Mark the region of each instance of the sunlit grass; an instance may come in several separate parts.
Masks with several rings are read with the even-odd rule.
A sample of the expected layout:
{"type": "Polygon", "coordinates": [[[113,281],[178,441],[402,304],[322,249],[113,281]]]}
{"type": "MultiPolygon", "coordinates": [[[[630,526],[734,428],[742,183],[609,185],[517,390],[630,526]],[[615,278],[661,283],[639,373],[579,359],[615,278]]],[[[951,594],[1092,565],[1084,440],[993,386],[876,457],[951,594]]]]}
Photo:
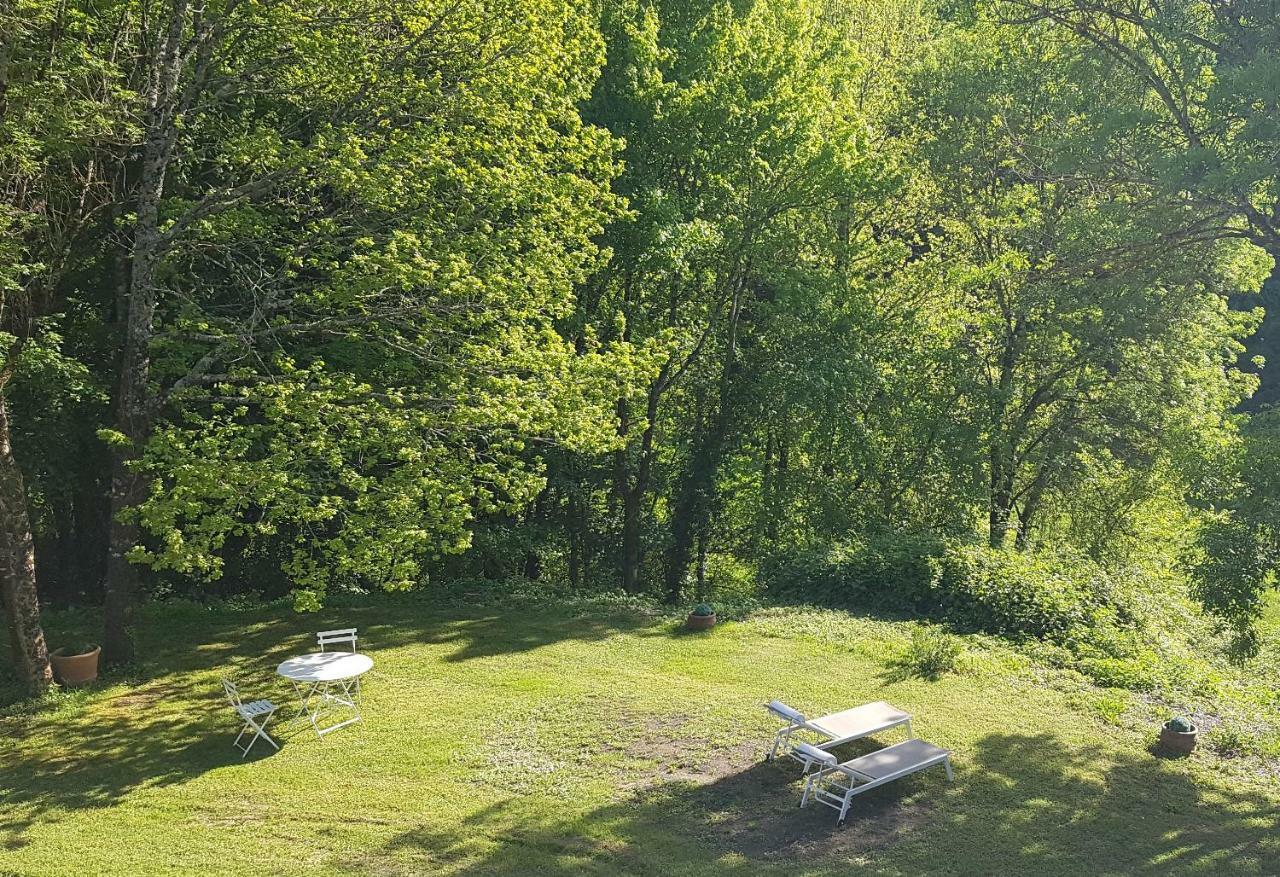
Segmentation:
{"type": "Polygon", "coordinates": [[[750,874],[1269,874],[1280,859],[1280,788],[1266,775],[1215,776],[1222,763],[1208,747],[1187,761],[1160,760],[1147,751],[1155,732],[1123,696],[1088,687],[1069,674],[1046,669],[988,638],[966,637],[964,665],[933,680],[894,671],[913,625],[810,610],[773,610],[696,635],[681,633],[673,620],[619,610],[500,608],[448,610],[391,600],[301,619],[280,609],[151,613],[143,632],[141,664],[127,681],[107,680],[92,691],[53,695],[0,720],[0,872],[28,875],[141,874],[741,875],[750,874]],[[837,832],[830,810],[798,810],[799,783],[790,765],[761,764],[772,725],[759,704],[776,696],[812,712],[884,698],[915,714],[916,734],[955,751],[956,782],[930,770],[858,801],[849,827],[837,832]],[[219,697],[218,675],[233,671],[248,694],[292,706],[290,691],[272,672],[281,658],[309,649],[313,629],[354,623],[376,664],[364,687],[366,722],[320,741],[299,733],[277,753],[257,749],[246,762],[231,745],[236,721],[219,697]]]}

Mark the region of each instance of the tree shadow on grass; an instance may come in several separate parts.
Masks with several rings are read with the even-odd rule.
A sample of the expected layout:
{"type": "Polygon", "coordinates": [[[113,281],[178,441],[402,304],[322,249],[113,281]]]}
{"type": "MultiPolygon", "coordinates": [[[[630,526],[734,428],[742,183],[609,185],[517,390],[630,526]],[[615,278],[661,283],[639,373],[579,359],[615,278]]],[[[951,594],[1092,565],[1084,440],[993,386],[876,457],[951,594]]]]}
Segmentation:
{"type": "Polygon", "coordinates": [[[432,872],[511,877],[518,875],[569,875],[755,873],[760,867],[806,865],[856,849],[878,849],[933,807],[915,780],[868,795],[863,811],[842,831],[834,831],[835,812],[817,806],[799,809],[800,789],[796,764],[756,763],[705,783],[684,778],[626,791],[621,800],[578,817],[546,818],[546,805],[519,799],[500,802],[474,815],[453,831],[425,826],[396,836],[384,849],[349,863],[357,870],[381,873],[400,865],[410,874],[430,863],[432,872]]]}
{"type": "MultiPolygon", "coordinates": [[[[64,811],[109,807],[135,790],[185,782],[215,768],[242,763],[239,752],[230,745],[238,726],[216,677],[224,674],[236,679],[246,699],[269,698],[281,707],[271,734],[282,746],[299,730],[282,734],[281,727],[297,706],[292,689],[274,673],[280,660],[315,649],[315,630],[354,625],[360,629],[359,648],[378,658],[379,651],[416,643],[457,645],[448,661],[528,651],[563,640],[598,640],[647,625],[649,620],[632,615],[596,616],[574,619],[520,611],[462,615],[455,608],[430,611],[376,603],[367,607],[328,610],[311,616],[257,609],[248,612],[208,611],[194,605],[150,606],[137,632],[139,663],[105,671],[103,678],[75,696],[59,695],[20,703],[0,712],[0,736],[16,742],[11,748],[0,747],[0,850],[22,846],[27,829],[64,811]],[[124,680],[131,686],[123,695],[103,690],[124,680]],[[49,738],[29,747],[20,742],[35,735],[49,738]]],[[[275,751],[260,740],[244,763],[270,756],[275,751]]],[[[68,629],[91,628],[94,620],[80,612],[68,629]]]]}
{"type": "Polygon", "coordinates": [[[1280,871],[1280,811],[1275,800],[1255,792],[1197,784],[1183,772],[1142,752],[1069,748],[1052,735],[992,734],[958,757],[956,783],[948,784],[941,770],[926,771],[857,797],[846,829],[835,829],[835,813],[822,807],[797,808],[799,784],[787,765],[757,764],[702,781],[669,782],[621,793],[615,803],[565,816],[565,808],[519,796],[500,802],[449,828],[427,825],[402,833],[381,850],[350,862],[354,869],[386,873],[399,871],[494,877],[641,874],[683,875],[780,873],[833,874],[1063,875],[1274,874],[1280,871]]]}
{"type": "MultiPolygon", "coordinates": [[[[213,769],[269,758],[276,751],[260,740],[245,759],[231,744],[239,725],[229,706],[206,687],[167,677],[101,703],[85,714],[52,721],[27,713],[0,718],[0,734],[20,741],[31,733],[52,738],[35,746],[16,745],[4,752],[0,768],[0,849],[25,846],[25,832],[35,824],[57,819],[62,812],[111,807],[133,791],[183,783],[213,769]]],[[[281,747],[285,743],[273,733],[281,747]]]]}
{"type": "Polygon", "coordinates": [[[436,614],[405,618],[394,623],[376,623],[368,625],[367,632],[371,639],[383,644],[398,645],[414,643],[457,646],[444,660],[450,663],[527,652],[563,641],[597,642],[619,634],[640,631],[655,624],[652,618],[631,613],[591,614],[569,617],[549,613],[503,610],[478,614],[436,614]]]}

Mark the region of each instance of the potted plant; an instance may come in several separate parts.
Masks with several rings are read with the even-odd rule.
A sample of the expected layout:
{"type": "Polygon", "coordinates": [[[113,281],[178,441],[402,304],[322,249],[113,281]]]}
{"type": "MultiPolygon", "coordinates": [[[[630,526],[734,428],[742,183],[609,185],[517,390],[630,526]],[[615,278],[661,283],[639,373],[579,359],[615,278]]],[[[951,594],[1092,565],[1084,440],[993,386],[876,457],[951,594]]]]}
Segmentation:
{"type": "Polygon", "coordinates": [[[1194,724],[1184,717],[1179,716],[1171,719],[1162,726],[1159,738],[1160,745],[1168,751],[1183,754],[1190,754],[1196,746],[1198,729],[1194,724]]]}
{"type": "Polygon", "coordinates": [[[55,677],[60,684],[67,687],[73,687],[85,684],[97,679],[99,657],[101,650],[100,646],[86,645],[80,648],[72,649],[65,647],[56,650],[50,654],[50,660],[55,677]]]}
{"type": "Polygon", "coordinates": [[[716,622],[716,615],[713,607],[705,603],[700,603],[693,608],[686,620],[686,628],[693,630],[703,630],[711,628],[716,622]]]}

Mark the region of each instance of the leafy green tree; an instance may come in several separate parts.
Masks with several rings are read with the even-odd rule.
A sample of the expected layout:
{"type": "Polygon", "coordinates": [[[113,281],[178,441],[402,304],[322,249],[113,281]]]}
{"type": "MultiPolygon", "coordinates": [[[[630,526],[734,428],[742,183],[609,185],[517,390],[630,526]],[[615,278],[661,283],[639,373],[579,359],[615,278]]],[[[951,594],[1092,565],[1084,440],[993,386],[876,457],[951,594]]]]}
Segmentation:
{"type": "Polygon", "coordinates": [[[942,85],[922,92],[923,119],[935,135],[922,135],[922,154],[939,178],[942,212],[936,253],[946,261],[956,298],[959,385],[986,449],[989,542],[1003,546],[1012,527],[1023,546],[1053,495],[1070,495],[1090,480],[1092,468],[1112,461],[1123,469],[1149,470],[1181,441],[1195,441],[1180,424],[1190,422],[1203,432],[1225,429],[1224,413],[1252,387],[1233,367],[1252,319],[1226,310],[1227,295],[1257,290],[1268,267],[1266,257],[1252,246],[1164,237],[1167,209],[1153,209],[1140,185],[1116,182],[1101,188],[1070,170],[1079,158],[1069,146],[1089,136],[1088,106],[1105,86],[1106,68],[1093,57],[1067,52],[1051,30],[1030,41],[1022,33],[981,28],[952,40],[950,53],[921,75],[942,85]],[[1046,145],[1055,139],[1068,147],[1055,153],[1046,145]]]}
{"type": "Polygon", "coordinates": [[[1243,432],[1243,441],[1236,444],[1221,479],[1219,490],[1208,506],[1191,559],[1196,593],[1210,611],[1228,621],[1236,631],[1235,649],[1244,657],[1256,652],[1259,642],[1254,623],[1261,614],[1262,598],[1266,591],[1280,586],[1280,413],[1272,410],[1254,416],[1243,432]]]}
{"type": "Polygon", "coordinates": [[[583,295],[586,323],[619,327],[623,338],[639,349],[656,350],[662,361],[648,387],[618,399],[618,432],[625,445],[615,453],[613,491],[621,510],[619,565],[623,587],[634,592],[642,587],[644,511],[661,496],[662,515],[669,529],[663,566],[665,594],[678,598],[693,554],[722,503],[718,482],[725,460],[751,431],[759,411],[754,382],[769,366],[755,355],[786,307],[803,307],[819,287],[847,293],[851,276],[884,268],[870,252],[880,246],[871,233],[867,202],[885,193],[863,118],[872,80],[847,31],[850,22],[823,4],[798,1],[736,9],[727,4],[609,4],[604,18],[610,58],[587,114],[625,140],[625,172],[618,182],[633,214],[612,224],[607,239],[613,260],[583,295]]]}
{"type": "Polygon", "coordinates": [[[3,334],[4,358],[0,366],[0,594],[14,662],[23,683],[34,693],[47,686],[51,677],[39,612],[35,551],[26,481],[13,450],[12,398],[16,383],[38,381],[59,371],[26,366],[30,359],[46,362],[59,360],[59,340],[44,318],[58,308],[61,283],[80,264],[86,249],[86,238],[116,194],[111,177],[117,145],[133,132],[118,99],[126,93],[121,76],[96,50],[111,38],[119,10],[109,3],[104,10],[82,3],[55,3],[42,0],[6,0],[0,3],[0,330],[3,334]]]}
{"type": "Polygon", "coordinates": [[[116,450],[105,642],[113,659],[127,658],[138,564],[216,576],[225,539],[279,538],[294,547],[286,563],[302,607],[318,605],[330,579],[403,587],[417,580],[424,557],[464,549],[472,516],[528,499],[539,481],[520,453],[524,442],[541,437],[586,442],[597,440],[596,386],[609,374],[597,349],[573,350],[552,326],[572,305],[572,287],[596,262],[593,240],[612,211],[613,146],[605,132],[583,125],[577,113],[600,61],[600,43],[588,14],[559,2],[349,3],[205,4],[173,0],[147,18],[134,37],[146,83],[139,161],[129,194],[133,208],[125,335],[115,429],[104,433],[116,450]]]}
{"type": "Polygon", "coordinates": [[[998,0],[993,7],[1003,20],[1015,24],[1048,23],[1073,44],[1085,46],[1105,61],[1109,88],[1100,92],[1092,114],[1098,117],[1087,169],[1095,177],[1136,185],[1180,210],[1178,221],[1169,221],[1162,235],[1194,240],[1210,235],[1244,236],[1275,257],[1280,256],[1280,111],[1280,22],[1273,0],[1173,0],[1169,2],[1133,2],[1129,0],[998,0]]]}

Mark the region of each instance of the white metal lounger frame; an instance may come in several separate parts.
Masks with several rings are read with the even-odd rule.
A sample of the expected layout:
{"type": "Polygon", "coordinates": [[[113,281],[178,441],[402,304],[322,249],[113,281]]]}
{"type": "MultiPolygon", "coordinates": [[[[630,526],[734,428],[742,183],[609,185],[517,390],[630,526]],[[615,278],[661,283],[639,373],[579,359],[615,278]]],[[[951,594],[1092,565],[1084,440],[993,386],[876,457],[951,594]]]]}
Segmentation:
{"type": "Polygon", "coordinates": [[[897,720],[862,729],[858,733],[841,737],[834,737],[827,731],[815,726],[801,713],[779,701],[775,700],[765,705],[766,709],[788,723],[776,733],[770,752],[765,757],[766,762],[772,760],[780,751],[802,764],[803,772],[807,774],[816,762],[814,758],[804,753],[802,746],[820,751],[838,746],[895,727],[900,724],[905,724],[908,738],[914,738],[910,716],[903,720],[897,720]],[[801,731],[808,731],[826,738],[821,744],[803,744],[799,741],[792,741],[792,736],[801,731]]]}
{"type": "Polygon", "coordinates": [[[892,773],[878,778],[861,773],[849,765],[853,762],[838,765],[835,756],[807,744],[800,743],[799,748],[811,750],[808,754],[813,762],[824,764],[821,768],[808,776],[800,805],[805,808],[810,798],[839,811],[837,827],[843,827],[854,796],[938,764],[944,765],[948,781],[954,780],[948,752],[943,750],[937,755],[911,763],[892,773]],[[836,776],[847,777],[850,781],[847,785],[840,783],[836,776]]]}

